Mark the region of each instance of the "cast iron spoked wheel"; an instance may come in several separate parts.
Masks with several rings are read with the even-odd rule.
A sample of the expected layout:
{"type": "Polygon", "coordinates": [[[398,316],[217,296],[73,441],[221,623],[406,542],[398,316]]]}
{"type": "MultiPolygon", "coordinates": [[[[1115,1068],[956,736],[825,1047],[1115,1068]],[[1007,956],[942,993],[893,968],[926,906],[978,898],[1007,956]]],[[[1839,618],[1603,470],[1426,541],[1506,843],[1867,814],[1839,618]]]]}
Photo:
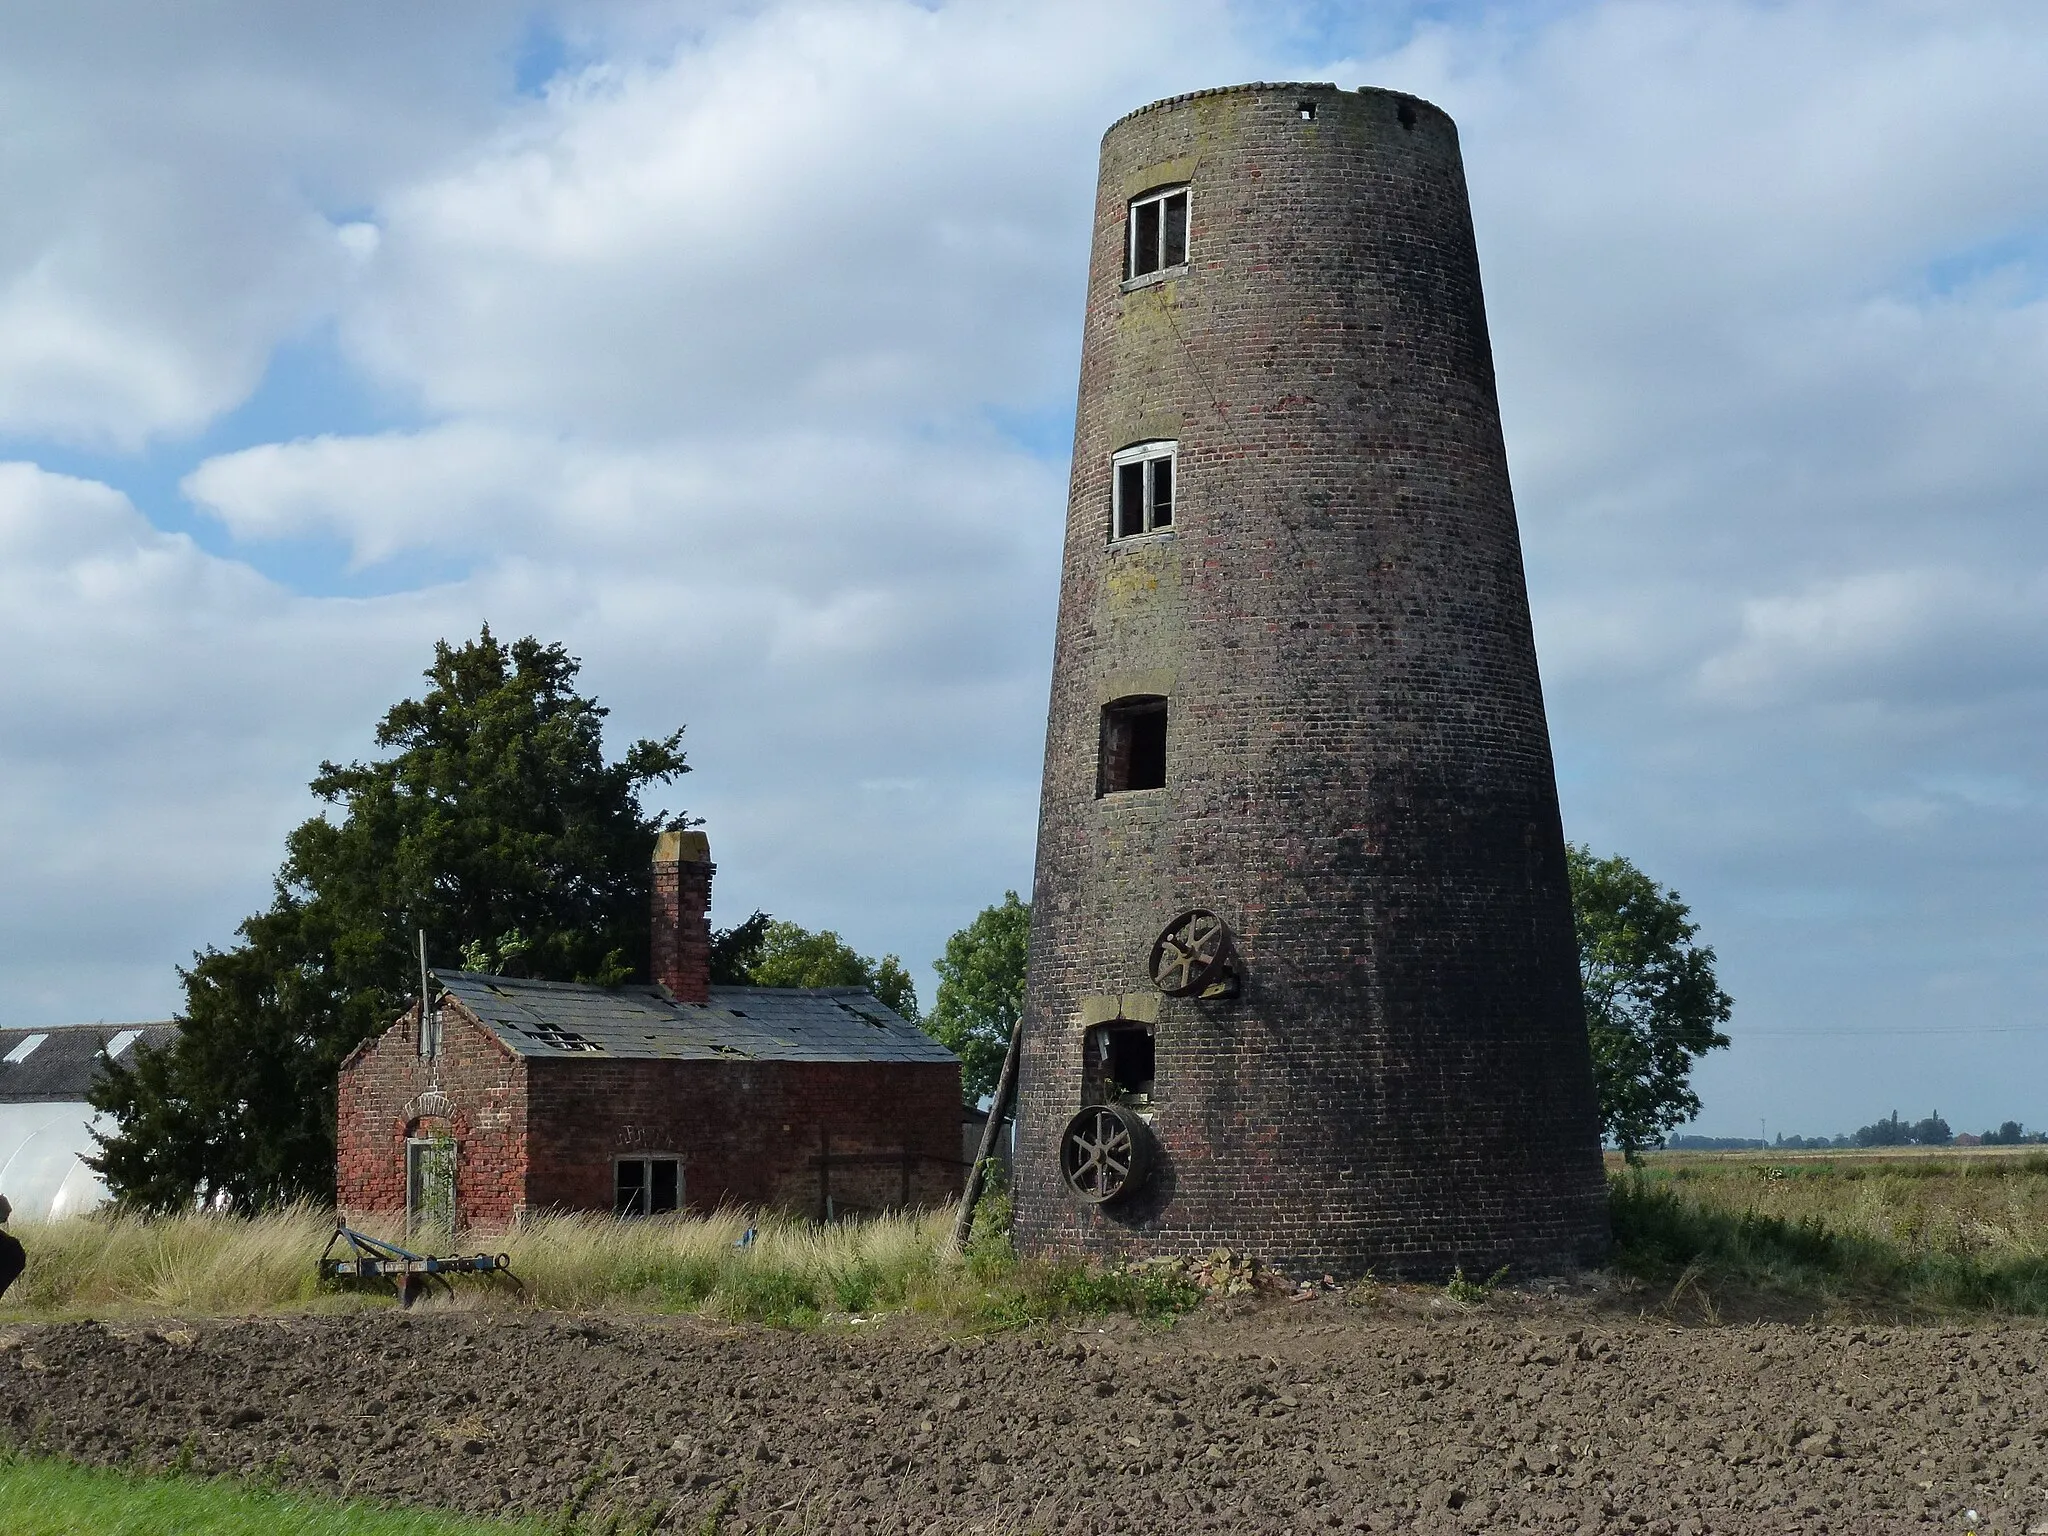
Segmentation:
{"type": "Polygon", "coordinates": [[[1120,1105],[1093,1105],[1071,1118],[1061,1139],[1061,1168],[1067,1184],[1080,1199],[1091,1204],[1108,1204],[1135,1190],[1145,1182],[1150,1170],[1150,1133],[1142,1118],[1120,1105]]]}
{"type": "Polygon", "coordinates": [[[1234,952],[1234,942],[1226,924],[1214,913],[1200,908],[1181,913],[1163,930],[1152,949],[1149,972],[1156,986],[1168,996],[1181,997],[1197,995],[1227,975],[1234,952]]]}

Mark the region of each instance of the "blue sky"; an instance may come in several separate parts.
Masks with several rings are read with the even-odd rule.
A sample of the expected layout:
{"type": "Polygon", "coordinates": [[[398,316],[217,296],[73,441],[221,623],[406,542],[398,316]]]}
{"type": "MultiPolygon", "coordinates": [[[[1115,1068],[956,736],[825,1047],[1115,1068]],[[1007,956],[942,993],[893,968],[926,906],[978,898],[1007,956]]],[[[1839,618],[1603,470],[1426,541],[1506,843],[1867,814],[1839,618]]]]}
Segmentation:
{"type": "Polygon", "coordinates": [[[625,740],[687,723],[694,771],[674,800],[708,819],[724,921],[760,906],[923,966],[980,905],[1028,887],[1096,141],[1108,122],[1146,99],[1246,79],[1311,79],[1414,90],[1460,121],[1569,835],[1633,858],[1691,900],[1737,1002],[1733,1047],[1702,1066],[1703,1131],[1841,1130],[1890,1111],[2048,1124],[2048,753],[2048,101],[2048,17],[2031,4],[1617,2],[1474,5],[719,3],[362,5],[331,15],[228,2],[179,16],[108,2],[12,10],[0,32],[0,838],[0,1023],[159,1017],[177,1005],[176,964],[259,905],[319,760],[365,754],[377,713],[414,686],[435,638],[493,627],[566,642],[625,740]]]}

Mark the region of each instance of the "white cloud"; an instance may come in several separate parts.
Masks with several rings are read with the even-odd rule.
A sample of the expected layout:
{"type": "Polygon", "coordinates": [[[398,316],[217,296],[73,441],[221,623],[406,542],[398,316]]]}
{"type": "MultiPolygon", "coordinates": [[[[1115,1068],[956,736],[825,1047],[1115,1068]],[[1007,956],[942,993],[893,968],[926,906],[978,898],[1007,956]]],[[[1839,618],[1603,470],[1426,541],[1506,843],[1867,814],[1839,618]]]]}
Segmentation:
{"type": "Polygon", "coordinates": [[[160,533],[108,486],[0,463],[0,785],[0,865],[12,873],[0,888],[0,964],[7,1017],[45,1019],[163,1013],[175,999],[174,965],[203,943],[228,941],[235,921],[264,902],[285,829],[308,808],[303,786],[321,755],[357,745],[362,730],[338,731],[336,722],[368,719],[417,664],[433,614],[416,598],[393,599],[375,609],[297,599],[240,564],[204,553],[188,537],[160,533]]]}
{"type": "Polygon", "coordinates": [[[0,179],[8,215],[0,224],[0,434],[133,448],[151,436],[191,432],[242,399],[260,378],[273,345],[334,310],[361,259],[362,223],[342,215],[375,199],[396,178],[425,174],[504,106],[506,70],[496,54],[517,35],[517,14],[481,0],[423,8],[374,3],[289,11],[247,2],[178,9],[92,4],[18,9],[7,18],[0,54],[0,179]]]}
{"type": "Polygon", "coordinates": [[[1742,706],[1781,701],[1793,693],[1933,702],[1950,708],[2017,688],[2039,693],[2048,670],[2048,576],[1987,578],[1958,568],[1865,573],[1820,582],[1796,594],[1750,600],[1743,605],[1741,635],[1734,645],[1708,657],[1699,668],[1700,686],[1709,697],[1742,706]]]}

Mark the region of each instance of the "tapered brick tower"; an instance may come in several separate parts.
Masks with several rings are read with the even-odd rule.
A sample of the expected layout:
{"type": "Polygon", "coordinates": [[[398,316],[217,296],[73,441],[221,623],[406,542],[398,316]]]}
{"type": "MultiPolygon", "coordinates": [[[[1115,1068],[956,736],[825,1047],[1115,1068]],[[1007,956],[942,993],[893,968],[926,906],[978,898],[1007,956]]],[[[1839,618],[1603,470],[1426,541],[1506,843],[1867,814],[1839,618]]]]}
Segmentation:
{"type": "Polygon", "coordinates": [[[1457,134],[1446,114],[1410,96],[1321,85],[1252,85],[1160,101],[1114,124],[1102,149],[1046,757],[1019,1108],[1016,1224],[1027,1249],[1133,1255],[1232,1249],[1296,1271],[1420,1275],[1509,1264],[1522,1272],[1596,1259],[1607,1246],[1604,1187],[1557,801],[1457,134]]]}

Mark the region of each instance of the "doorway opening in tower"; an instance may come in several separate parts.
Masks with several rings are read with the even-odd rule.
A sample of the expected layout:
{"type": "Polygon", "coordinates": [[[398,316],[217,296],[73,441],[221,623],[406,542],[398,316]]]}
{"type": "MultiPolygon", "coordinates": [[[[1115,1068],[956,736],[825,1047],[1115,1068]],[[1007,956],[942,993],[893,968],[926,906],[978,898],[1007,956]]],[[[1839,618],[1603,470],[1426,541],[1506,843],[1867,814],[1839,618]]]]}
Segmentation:
{"type": "Polygon", "coordinates": [[[1143,1023],[1120,1021],[1091,1028],[1084,1042],[1084,1105],[1122,1103],[1141,1113],[1150,1112],[1155,1088],[1155,1040],[1152,1026],[1143,1023]]]}
{"type": "Polygon", "coordinates": [[[1111,702],[1103,707],[1097,796],[1164,787],[1166,781],[1168,700],[1161,696],[1134,696],[1111,702]]]}

